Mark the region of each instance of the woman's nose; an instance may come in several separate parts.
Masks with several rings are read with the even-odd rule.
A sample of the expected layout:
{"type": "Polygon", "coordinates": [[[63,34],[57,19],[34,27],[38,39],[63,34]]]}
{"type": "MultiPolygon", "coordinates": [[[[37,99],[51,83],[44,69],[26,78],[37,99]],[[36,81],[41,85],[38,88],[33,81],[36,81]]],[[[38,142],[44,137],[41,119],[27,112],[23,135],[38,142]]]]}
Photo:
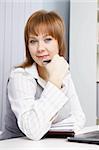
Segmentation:
{"type": "Polygon", "coordinates": [[[36,49],[40,52],[45,50],[45,47],[43,42],[41,41],[39,42],[38,43],[38,49],[36,49]]]}

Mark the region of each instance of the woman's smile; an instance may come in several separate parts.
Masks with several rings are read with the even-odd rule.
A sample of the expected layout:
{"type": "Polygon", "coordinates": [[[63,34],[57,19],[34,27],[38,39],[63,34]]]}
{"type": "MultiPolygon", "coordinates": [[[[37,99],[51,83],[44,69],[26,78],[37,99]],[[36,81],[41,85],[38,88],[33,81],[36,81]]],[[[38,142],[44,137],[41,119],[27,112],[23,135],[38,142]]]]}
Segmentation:
{"type": "Polygon", "coordinates": [[[40,60],[42,61],[45,60],[49,60],[50,59],[49,55],[37,55],[39,56],[35,56],[40,60]]]}

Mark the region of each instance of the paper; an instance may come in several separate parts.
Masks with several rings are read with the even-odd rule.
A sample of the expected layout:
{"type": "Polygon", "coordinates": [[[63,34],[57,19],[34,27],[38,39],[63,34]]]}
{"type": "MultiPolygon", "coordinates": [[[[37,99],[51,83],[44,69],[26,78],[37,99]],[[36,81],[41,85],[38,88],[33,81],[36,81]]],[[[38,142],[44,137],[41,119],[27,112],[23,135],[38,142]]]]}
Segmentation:
{"type": "Polygon", "coordinates": [[[72,122],[70,123],[62,123],[52,124],[52,127],[51,125],[50,131],[73,131],[73,123],[72,122]]]}

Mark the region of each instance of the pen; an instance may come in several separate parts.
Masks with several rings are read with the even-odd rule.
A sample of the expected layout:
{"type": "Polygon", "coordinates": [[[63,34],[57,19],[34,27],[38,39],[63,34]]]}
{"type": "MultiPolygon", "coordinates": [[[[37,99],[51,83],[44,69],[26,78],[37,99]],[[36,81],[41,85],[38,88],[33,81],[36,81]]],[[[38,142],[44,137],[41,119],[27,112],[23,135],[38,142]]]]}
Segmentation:
{"type": "Polygon", "coordinates": [[[43,63],[44,64],[50,63],[52,61],[50,60],[44,60],[43,63]]]}

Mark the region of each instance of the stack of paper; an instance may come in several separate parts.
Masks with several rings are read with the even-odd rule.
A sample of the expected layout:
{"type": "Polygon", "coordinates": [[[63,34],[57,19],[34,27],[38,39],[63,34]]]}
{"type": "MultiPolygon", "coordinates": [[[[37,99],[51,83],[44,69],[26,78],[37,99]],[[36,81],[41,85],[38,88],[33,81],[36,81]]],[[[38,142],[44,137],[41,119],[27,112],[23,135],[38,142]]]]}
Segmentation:
{"type": "Polygon", "coordinates": [[[52,125],[50,129],[50,131],[69,131],[73,130],[73,122],[72,122],[69,120],[63,120],[63,121],[53,124],[52,125]]]}

